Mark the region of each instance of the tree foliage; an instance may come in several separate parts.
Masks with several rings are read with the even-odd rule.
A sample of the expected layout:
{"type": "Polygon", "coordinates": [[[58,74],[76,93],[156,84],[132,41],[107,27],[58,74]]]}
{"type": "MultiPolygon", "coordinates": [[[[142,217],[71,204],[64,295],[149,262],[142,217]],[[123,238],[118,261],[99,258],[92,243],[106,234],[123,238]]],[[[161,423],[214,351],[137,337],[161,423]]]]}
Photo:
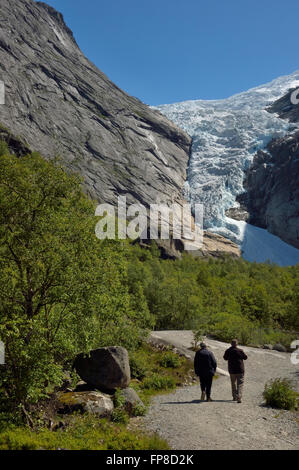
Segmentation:
{"type": "Polygon", "coordinates": [[[36,400],[47,393],[51,384],[57,384],[61,380],[63,367],[79,352],[92,348],[117,343],[133,347],[143,330],[152,323],[141,289],[129,290],[126,257],[127,246],[119,242],[99,241],[94,234],[96,219],[94,215],[94,204],[83,194],[79,178],[74,175],[68,175],[58,161],[49,163],[36,154],[21,158],[5,153],[0,160],[0,338],[5,343],[6,365],[1,367],[0,384],[9,398],[20,404],[36,400]]]}

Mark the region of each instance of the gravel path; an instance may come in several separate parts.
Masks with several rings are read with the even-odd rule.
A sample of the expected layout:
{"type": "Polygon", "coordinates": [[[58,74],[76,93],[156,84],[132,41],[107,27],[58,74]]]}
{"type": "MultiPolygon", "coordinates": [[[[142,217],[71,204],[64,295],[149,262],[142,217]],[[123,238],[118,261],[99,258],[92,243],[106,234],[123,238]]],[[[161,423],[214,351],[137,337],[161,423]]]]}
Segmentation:
{"type": "MultiPolygon", "coordinates": [[[[144,420],[145,427],[156,432],[168,441],[169,445],[175,450],[252,449],[260,450],[265,449],[299,449],[298,420],[298,415],[292,412],[275,410],[262,406],[263,399],[262,394],[265,382],[276,377],[287,377],[292,379],[297,390],[299,390],[299,367],[290,362],[290,354],[247,347],[242,347],[248,356],[245,366],[245,380],[243,396],[243,402],[239,404],[231,400],[230,378],[221,376],[213,381],[212,395],[214,402],[200,402],[200,385],[179,388],[171,394],[157,396],[153,400],[148,413],[144,420]]],[[[182,349],[187,348],[191,345],[193,333],[189,331],[164,331],[152,333],[156,342],[166,342],[182,349]]],[[[227,363],[222,359],[225,349],[230,345],[214,340],[207,340],[208,346],[215,354],[219,367],[227,370],[227,363]]]]}

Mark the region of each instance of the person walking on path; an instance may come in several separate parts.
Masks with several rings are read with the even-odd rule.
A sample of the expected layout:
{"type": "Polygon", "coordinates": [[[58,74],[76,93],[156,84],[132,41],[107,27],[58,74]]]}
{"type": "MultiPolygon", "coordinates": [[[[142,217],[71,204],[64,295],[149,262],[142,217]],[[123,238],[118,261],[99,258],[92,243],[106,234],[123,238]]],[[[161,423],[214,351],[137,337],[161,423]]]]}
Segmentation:
{"type": "Polygon", "coordinates": [[[244,376],[245,370],[243,361],[247,359],[247,356],[242,349],[238,348],[238,342],[235,338],[231,343],[231,347],[226,350],[224,354],[223,359],[228,361],[228,370],[230,375],[232,391],[233,400],[239,403],[243,402],[242,401],[242,396],[244,381],[244,376]]]}
{"type": "Polygon", "coordinates": [[[211,390],[213,377],[215,373],[217,367],[217,363],[213,353],[207,349],[206,343],[200,343],[200,349],[196,352],[194,360],[194,370],[196,375],[199,376],[200,384],[202,393],[201,396],[201,400],[204,401],[206,396],[208,402],[214,401],[211,398],[211,390]]]}

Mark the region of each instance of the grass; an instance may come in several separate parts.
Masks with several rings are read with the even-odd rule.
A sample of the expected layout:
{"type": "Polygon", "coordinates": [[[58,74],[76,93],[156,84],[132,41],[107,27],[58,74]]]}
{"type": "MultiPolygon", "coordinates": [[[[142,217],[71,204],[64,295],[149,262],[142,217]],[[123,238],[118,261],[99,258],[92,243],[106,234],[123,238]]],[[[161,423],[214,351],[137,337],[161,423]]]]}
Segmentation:
{"type": "Polygon", "coordinates": [[[166,442],[160,438],[155,434],[150,435],[139,431],[138,433],[129,431],[124,424],[110,422],[106,420],[101,420],[90,415],[85,415],[81,416],[72,416],[66,428],[53,431],[43,428],[38,431],[33,431],[26,427],[11,427],[0,433],[0,450],[54,450],[58,449],[77,450],[165,450],[169,448],[166,442]]]}
{"type": "Polygon", "coordinates": [[[133,379],[130,386],[135,389],[145,405],[149,404],[151,398],[156,395],[162,393],[166,393],[170,390],[183,385],[190,377],[194,378],[193,363],[184,357],[180,357],[176,355],[169,349],[162,351],[144,342],[139,349],[130,355],[130,362],[132,375],[133,379]]]}
{"type": "MultiPolygon", "coordinates": [[[[63,449],[74,450],[169,450],[168,444],[156,434],[149,434],[138,426],[131,430],[129,417],[124,408],[124,401],[119,390],[117,391],[114,400],[115,407],[111,420],[102,419],[86,414],[79,414],[56,416],[55,421],[57,425],[48,430],[45,420],[37,419],[35,428],[31,429],[27,426],[14,424],[8,419],[0,421],[0,450],[36,450],[40,449],[47,450],[63,449]]],[[[169,350],[161,351],[144,342],[138,350],[131,353],[130,358],[132,373],[131,387],[135,389],[146,407],[138,405],[134,411],[133,416],[140,416],[144,415],[152,397],[159,393],[165,393],[174,388],[183,384],[193,373],[193,364],[185,358],[180,358],[169,350]]]]}

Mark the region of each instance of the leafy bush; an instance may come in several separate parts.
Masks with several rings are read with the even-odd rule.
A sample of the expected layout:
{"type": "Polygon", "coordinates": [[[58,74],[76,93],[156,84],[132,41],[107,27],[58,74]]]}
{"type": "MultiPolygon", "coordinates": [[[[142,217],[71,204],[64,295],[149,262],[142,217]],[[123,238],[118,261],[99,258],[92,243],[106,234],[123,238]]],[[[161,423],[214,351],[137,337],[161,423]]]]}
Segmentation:
{"type": "Polygon", "coordinates": [[[3,141],[0,141],[0,156],[7,155],[9,154],[9,151],[7,143],[3,141]]]}
{"type": "Polygon", "coordinates": [[[170,351],[163,354],[161,359],[160,360],[159,364],[163,367],[168,368],[168,367],[173,368],[179,367],[181,363],[180,358],[178,355],[170,351]]]}
{"type": "Polygon", "coordinates": [[[130,361],[131,377],[140,380],[142,380],[148,373],[149,368],[148,367],[148,360],[145,355],[144,355],[139,352],[134,352],[130,354],[130,361]]]}
{"type": "Polygon", "coordinates": [[[117,388],[114,395],[113,399],[115,408],[123,408],[125,403],[125,398],[122,392],[122,389],[118,388],[117,388]]]}
{"type": "Polygon", "coordinates": [[[298,398],[299,394],[292,389],[291,382],[287,379],[276,378],[265,385],[265,389],[263,393],[263,396],[266,402],[266,405],[276,408],[288,410],[297,409],[298,405],[298,398]]]}
{"type": "Polygon", "coordinates": [[[147,409],[143,404],[139,403],[137,403],[134,407],[132,411],[132,415],[136,417],[139,416],[144,416],[146,413],[147,409]]]}
{"type": "Polygon", "coordinates": [[[199,336],[212,334],[219,339],[231,340],[235,336],[244,344],[258,344],[280,342],[286,346],[290,345],[291,340],[296,339],[299,326],[299,265],[286,267],[265,263],[251,263],[241,259],[234,260],[228,257],[204,260],[183,254],[182,259],[172,260],[160,259],[152,254],[150,248],[146,251],[135,244],[130,252],[129,282],[133,285],[140,283],[143,288],[149,309],[156,319],[156,329],[189,329],[200,332],[199,336]],[[219,314],[226,317],[219,318],[219,314]]]}
{"type": "Polygon", "coordinates": [[[232,338],[238,338],[240,344],[246,345],[250,343],[254,329],[255,329],[254,324],[245,318],[235,315],[231,315],[227,313],[221,313],[223,314],[215,315],[214,322],[210,329],[210,333],[216,336],[217,338],[226,342],[230,342],[232,338]]]}
{"type": "Polygon", "coordinates": [[[175,388],[175,380],[173,377],[169,376],[165,376],[157,374],[153,374],[150,376],[145,378],[142,384],[142,388],[147,389],[160,390],[164,390],[171,389],[175,388]]]}
{"type": "Polygon", "coordinates": [[[113,410],[111,417],[111,421],[115,423],[119,423],[126,424],[129,422],[129,416],[125,409],[121,407],[118,407],[113,410]]]}

